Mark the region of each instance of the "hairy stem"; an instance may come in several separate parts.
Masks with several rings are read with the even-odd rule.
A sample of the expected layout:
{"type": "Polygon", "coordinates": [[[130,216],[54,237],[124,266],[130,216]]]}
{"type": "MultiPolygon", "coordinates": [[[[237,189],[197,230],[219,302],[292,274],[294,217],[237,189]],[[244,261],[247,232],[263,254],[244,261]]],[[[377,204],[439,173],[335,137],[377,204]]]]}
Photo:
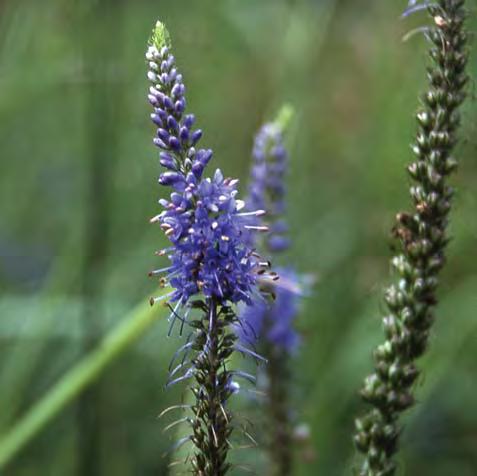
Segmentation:
{"type": "Polygon", "coordinates": [[[413,206],[411,213],[398,213],[394,230],[399,249],[392,262],[398,276],[397,283],[388,288],[385,297],[389,313],[383,319],[386,341],[374,351],[375,370],[365,381],[361,395],[373,408],[356,421],[355,444],[365,457],[359,474],[363,476],[389,476],[396,472],[396,464],[393,458],[397,451],[400,432],[399,415],[415,403],[412,388],[419,373],[415,362],[424,353],[433,321],[439,273],[445,262],[445,248],[448,242],[446,231],[453,190],[447,183],[447,178],[455,169],[457,164],[451,155],[457,141],[456,133],[460,122],[458,108],[465,98],[467,52],[466,47],[464,0],[441,0],[427,8],[434,24],[426,35],[431,44],[429,54],[432,64],[428,69],[429,89],[423,97],[421,110],[417,113],[418,131],[413,151],[418,159],[407,168],[414,183],[410,190],[413,206]]]}
{"type": "Polygon", "coordinates": [[[226,402],[233,392],[230,385],[231,376],[226,366],[226,361],[232,352],[235,336],[228,332],[228,326],[233,321],[233,316],[229,308],[219,306],[214,299],[208,299],[205,305],[206,311],[203,320],[199,322],[195,343],[199,351],[193,362],[196,384],[193,391],[196,398],[196,402],[192,409],[194,416],[192,423],[193,435],[192,440],[195,446],[196,450],[192,463],[194,473],[198,476],[222,476],[226,474],[231,466],[227,461],[228,452],[230,447],[229,439],[232,431],[231,422],[231,415],[226,406],[226,402]]]}

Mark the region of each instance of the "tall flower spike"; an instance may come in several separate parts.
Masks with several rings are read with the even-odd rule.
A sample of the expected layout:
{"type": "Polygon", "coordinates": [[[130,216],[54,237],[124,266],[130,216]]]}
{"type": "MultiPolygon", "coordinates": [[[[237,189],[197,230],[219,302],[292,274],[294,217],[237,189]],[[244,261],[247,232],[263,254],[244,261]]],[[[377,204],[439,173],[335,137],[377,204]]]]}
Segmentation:
{"type": "Polygon", "coordinates": [[[395,474],[396,464],[393,458],[397,450],[400,432],[399,415],[415,403],[411,389],[419,374],[415,361],[424,353],[433,321],[439,273],[445,262],[444,250],[448,242],[446,231],[453,192],[446,179],[456,168],[457,162],[451,155],[457,141],[457,132],[460,120],[458,110],[465,97],[465,88],[468,78],[465,71],[467,60],[464,0],[440,0],[427,7],[433,23],[425,35],[431,44],[429,54],[432,64],[428,69],[429,88],[422,98],[422,109],[417,113],[418,131],[413,151],[418,159],[407,168],[414,183],[410,190],[414,208],[410,213],[398,213],[393,231],[401,251],[391,260],[399,279],[384,293],[389,314],[382,319],[387,340],[374,351],[375,370],[365,381],[361,394],[364,400],[372,406],[368,413],[356,420],[355,444],[365,457],[359,474],[363,476],[387,476],[395,474]]]}
{"type": "MultiPolygon", "coordinates": [[[[291,269],[278,269],[280,278],[272,287],[276,300],[269,302],[257,298],[251,305],[242,308],[240,319],[239,335],[242,341],[256,344],[269,363],[263,368],[264,378],[258,380],[265,382],[266,405],[268,416],[268,430],[269,474],[275,476],[285,476],[291,474],[293,457],[292,426],[288,389],[290,385],[289,367],[291,354],[296,350],[299,338],[293,324],[298,310],[300,289],[297,276],[291,269]]],[[[272,254],[285,251],[290,243],[287,233],[287,225],[284,217],[286,193],[285,178],[288,167],[288,155],[283,140],[283,135],[292,115],[292,108],[284,107],[275,121],[264,125],[256,136],[253,149],[253,161],[247,206],[251,209],[262,208],[266,210],[271,232],[262,240],[254,240],[258,249],[264,248],[272,254]]]]}
{"type": "MultiPolygon", "coordinates": [[[[216,170],[212,178],[203,177],[204,171],[212,156],[212,151],[196,147],[202,135],[202,131],[193,129],[194,115],[186,115],[185,87],[172,55],[170,38],[164,24],[156,22],[146,55],[149,67],[147,76],[151,83],[148,98],[154,109],[150,117],[158,129],[153,143],[160,149],[160,163],[166,170],[160,174],[159,184],[173,188],[170,197],[159,201],[164,210],[151,220],[162,228],[171,245],[157,253],[168,258],[169,266],[150,272],[151,276],[159,277],[163,286],[169,286],[173,289],[165,297],[172,312],[170,317],[171,329],[176,321],[181,321],[181,330],[185,327],[191,330],[187,343],[178,350],[173,360],[182,360],[174,369],[171,361],[170,384],[193,379],[192,391],[196,400],[191,408],[192,416],[183,419],[191,424],[192,434],[189,439],[195,448],[191,462],[193,474],[204,476],[221,476],[226,474],[231,466],[227,459],[232,429],[231,415],[226,405],[235,388],[228,362],[236,346],[236,335],[229,330],[236,320],[231,304],[252,301],[259,280],[274,279],[267,272],[266,266],[244,240],[252,228],[248,222],[249,214],[245,215],[240,211],[245,204],[237,199],[237,181],[224,177],[220,170],[216,170]],[[200,315],[194,320],[188,316],[200,315]]],[[[247,352],[246,348],[239,346],[240,351],[247,352]]],[[[160,299],[151,299],[151,305],[160,299]]]]}
{"type": "Polygon", "coordinates": [[[289,247],[288,228],[287,224],[283,217],[285,210],[285,199],[286,191],[285,178],[288,168],[288,154],[283,142],[283,134],[293,115],[293,109],[287,105],[282,108],[274,122],[265,123],[255,137],[253,152],[253,161],[247,206],[253,210],[258,209],[266,210],[267,218],[270,223],[270,233],[265,236],[265,247],[272,253],[284,251],[289,247]]]}
{"type": "MultiPolygon", "coordinates": [[[[269,231],[266,235],[254,235],[250,237],[251,245],[270,254],[282,253],[289,248],[288,225],[285,219],[286,203],[286,187],[285,183],[289,158],[284,142],[284,134],[293,116],[293,111],[290,106],[284,105],[274,121],[264,124],[256,134],[252,154],[253,160],[249,188],[249,195],[246,201],[246,210],[264,209],[266,213],[269,231]]],[[[293,327],[293,322],[296,312],[298,295],[300,291],[297,275],[290,269],[278,269],[279,279],[274,286],[274,293],[276,297],[276,306],[259,299],[245,308],[242,314],[243,327],[240,331],[243,340],[255,341],[265,331],[264,339],[290,353],[297,347],[298,337],[293,327]],[[268,323],[264,323],[266,315],[268,323]]],[[[249,221],[259,226],[261,222],[261,217],[251,216],[249,221]]]]}

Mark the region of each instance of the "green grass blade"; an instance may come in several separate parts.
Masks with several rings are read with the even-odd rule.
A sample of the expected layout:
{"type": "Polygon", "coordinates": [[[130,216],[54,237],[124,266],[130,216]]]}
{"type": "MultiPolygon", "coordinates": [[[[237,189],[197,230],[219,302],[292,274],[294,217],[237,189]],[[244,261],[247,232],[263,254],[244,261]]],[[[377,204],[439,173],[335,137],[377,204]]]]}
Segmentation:
{"type": "Polygon", "coordinates": [[[26,413],[22,419],[0,438],[0,469],[5,467],[7,463],[39,433],[46,427],[48,423],[100,376],[102,372],[126,350],[130,348],[167,311],[164,307],[150,307],[146,304],[140,305],[129,314],[118,327],[105,337],[98,347],[81,360],[42,398],[26,413]]]}

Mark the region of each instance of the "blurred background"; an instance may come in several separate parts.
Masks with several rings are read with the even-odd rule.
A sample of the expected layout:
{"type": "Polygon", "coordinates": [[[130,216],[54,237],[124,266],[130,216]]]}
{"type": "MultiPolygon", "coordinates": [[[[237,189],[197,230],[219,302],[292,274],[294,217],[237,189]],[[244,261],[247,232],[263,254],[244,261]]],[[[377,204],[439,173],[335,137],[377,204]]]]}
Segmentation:
{"type": "MultiPolygon", "coordinates": [[[[146,40],[157,17],[168,25],[188,90],[188,110],[195,113],[204,133],[203,145],[215,149],[214,165],[241,179],[241,191],[246,189],[253,133],[288,100],[298,112],[287,142],[292,156],[289,178],[289,217],[294,245],[284,261],[318,277],[314,292],[306,301],[298,324],[305,338],[295,362],[292,389],[298,420],[311,428],[310,441],[298,446],[296,475],[350,475],[354,457],[351,439],[354,416],[363,408],[356,393],[371,365],[371,350],[381,339],[382,290],[390,278],[388,244],[394,213],[408,206],[405,166],[409,160],[418,92],[425,88],[424,39],[418,35],[403,44],[402,35],[428,21],[423,13],[400,21],[406,1],[358,0],[43,0],[1,0],[0,5],[0,421],[0,454],[3,436],[92,348],[155,292],[155,284],[145,276],[158,262],[152,253],[165,243],[159,228],[149,225],[147,220],[158,212],[158,153],[152,145],[144,56],[146,40]]],[[[477,217],[476,104],[472,96],[464,111],[464,128],[458,154],[462,166],[454,179],[458,191],[451,225],[452,241],[440,291],[441,299],[429,354],[420,362],[425,370],[417,388],[418,405],[406,416],[399,474],[440,476],[477,474],[477,217]]],[[[162,318],[99,373],[99,378],[37,433],[0,472],[8,476],[91,476],[168,475],[169,456],[164,457],[175,436],[161,433],[164,423],[156,418],[162,409],[180,401],[180,387],[164,391],[168,362],[180,338],[166,338],[166,318],[162,318]]],[[[469,73],[475,78],[477,63],[472,59],[469,73]]]]}

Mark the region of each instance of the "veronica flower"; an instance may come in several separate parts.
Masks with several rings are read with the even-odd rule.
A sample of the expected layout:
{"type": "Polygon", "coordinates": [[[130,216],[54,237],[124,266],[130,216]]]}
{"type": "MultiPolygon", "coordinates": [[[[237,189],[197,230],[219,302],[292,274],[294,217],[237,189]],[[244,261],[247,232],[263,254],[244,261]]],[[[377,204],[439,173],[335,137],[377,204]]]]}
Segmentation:
{"type": "MultiPolygon", "coordinates": [[[[458,109],[465,97],[465,88],[468,78],[465,70],[467,61],[464,0],[440,0],[426,5],[432,21],[425,34],[431,45],[429,52],[431,65],[428,69],[429,88],[422,98],[422,106],[417,114],[418,130],[415,143],[412,148],[417,160],[407,168],[414,183],[410,190],[413,206],[410,212],[397,214],[394,230],[399,249],[391,262],[398,276],[397,283],[389,287],[385,294],[388,313],[383,319],[386,340],[374,352],[375,368],[373,373],[366,378],[362,392],[363,399],[373,407],[356,422],[355,444],[364,455],[360,476],[387,476],[395,474],[396,466],[394,459],[401,430],[399,422],[399,415],[414,404],[413,386],[419,374],[415,361],[425,352],[433,320],[439,273],[445,262],[445,249],[449,239],[446,232],[453,191],[446,178],[456,169],[457,163],[451,154],[457,142],[457,132],[460,120],[458,109]]],[[[411,8],[418,6],[417,2],[411,2],[411,8]]]]}
{"type": "MultiPolygon", "coordinates": [[[[270,475],[289,475],[292,467],[292,423],[288,389],[290,384],[289,371],[290,358],[296,351],[300,340],[294,326],[301,298],[300,279],[291,268],[276,268],[280,279],[271,285],[275,299],[270,301],[256,299],[250,304],[242,307],[238,332],[240,339],[245,342],[250,342],[257,346],[268,362],[264,367],[267,401],[269,420],[269,451],[270,475]]],[[[260,250],[265,250],[272,255],[285,251],[290,245],[285,217],[286,189],[285,181],[288,168],[288,154],[284,145],[283,134],[291,115],[290,108],[284,108],[275,121],[265,124],[259,131],[254,141],[252,166],[247,209],[253,210],[257,208],[267,210],[266,216],[270,232],[261,239],[256,234],[251,241],[260,250]]],[[[253,218],[257,223],[259,218],[253,218]]]]}
{"type": "Polygon", "coordinates": [[[267,219],[270,223],[270,232],[266,237],[266,246],[271,253],[284,251],[289,247],[290,243],[287,233],[289,228],[283,217],[286,208],[285,199],[286,191],[285,178],[288,167],[288,154],[283,142],[284,127],[288,121],[291,113],[289,107],[284,107],[276,121],[265,124],[256,135],[253,148],[253,162],[247,202],[247,207],[251,209],[262,209],[267,211],[267,219]]]}
{"type": "MultiPolygon", "coordinates": [[[[289,106],[285,106],[280,112],[275,121],[267,123],[260,129],[255,138],[252,154],[253,158],[249,188],[249,195],[246,201],[246,210],[266,209],[267,226],[270,232],[265,235],[249,235],[250,245],[262,249],[269,255],[286,251],[290,245],[287,223],[285,219],[286,203],[286,188],[285,181],[288,168],[288,153],[284,145],[283,135],[293,113],[289,106]]],[[[292,351],[297,347],[298,339],[292,323],[296,313],[297,303],[301,290],[298,275],[290,268],[276,268],[280,279],[273,283],[273,290],[276,297],[275,303],[265,302],[257,298],[243,310],[241,318],[243,325],[239,331],[242,340],[257,341],[263,333],[266,339],[288,351],[292,351]],[[264,325],[264,320],[270,320],[269,324],[264,325]]],[[[252,215],[247,221],[258,226],[263,218],[252,215]]]]}
{"type": "Polygon", "coordinates": [[[225,178],[219,169],[209,178],[204,173],[212,157],[212,151],[198,147],[203,131],[194,128],[195,116],[186,113],[185,87],[172,55],[169,35],[163,24],[158,22],[153,32],[146,55],[149,68],[147,75],[151,85],[148,98],[154,109],[151,118],[157,129],[154,143],[160,150],[160,163],[164,168],[158,183],[171,189],[170,197],[160,200],[163,210],[151,220],[162,228],[170,242],[168,247],[157,253],[168,261],[167,265],[150,273],[159,278],[163,286],[170,286],[171,290],[165,297],[151,299],[151,305],[164,298],[171,309],[171,330],[176,320],[193,330],[185,345],[177,351],[175,358],[182,357],[179,365],[171,369],[170,383],[193,379],[195,383],[192,388],[196,401],[192,408],[193,416],[184,418],[191,424],[192,434],[187,440],[193,443],[195,450],[191,463],[194,474],[205,476],[223,476],[231,466],[227,459],[232,429],[227,401],[237,388],[228,367],[228,359],[236,348],[245,353],[250,352],[245,346],[236,346],[234,333],[227,330],[237,320],[231,305],[237,303],[252,303],[258,284],[275,278],[267,273],[268,263],[264,262],[243,239],[255,230],[262,231],[267,228],[250,223],[250,218],[264,213],[260,210],[243,212],[244,203],[237,198],[237,180],[225,178]],[[199,318],[191,319],[192,311],[199,314],[199,318]]]}

